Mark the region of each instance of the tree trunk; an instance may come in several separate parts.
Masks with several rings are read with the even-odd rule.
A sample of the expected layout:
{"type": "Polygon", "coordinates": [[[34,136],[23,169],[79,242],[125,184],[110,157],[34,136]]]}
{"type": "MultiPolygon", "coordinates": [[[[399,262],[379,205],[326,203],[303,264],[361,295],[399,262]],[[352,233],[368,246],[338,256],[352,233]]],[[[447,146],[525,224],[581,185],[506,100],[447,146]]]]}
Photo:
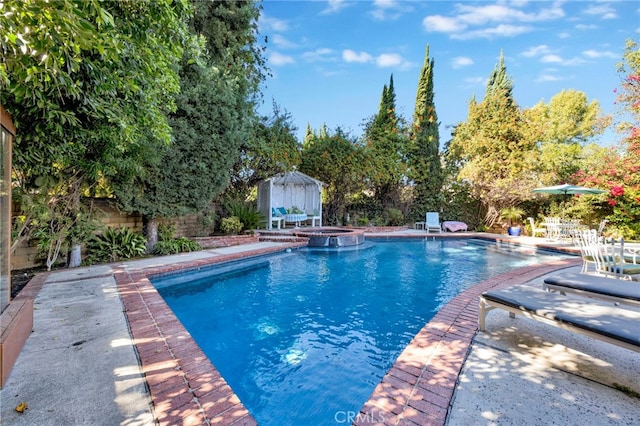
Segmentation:
{"type": "Polygon", "coordinates": [[[158,227],[159,223],[157,218],[146,218],[145,231],[145,235],[147,239],[147,253],[152,253],[158,241],[158,227]]]}
{"type": "Polygon", "coordinates": [[[80,266],[82,261],[81,246],[79,243],[73,243],[69,254],[69,262],[68,267],[71,268],[79,267],[80,266]]]}

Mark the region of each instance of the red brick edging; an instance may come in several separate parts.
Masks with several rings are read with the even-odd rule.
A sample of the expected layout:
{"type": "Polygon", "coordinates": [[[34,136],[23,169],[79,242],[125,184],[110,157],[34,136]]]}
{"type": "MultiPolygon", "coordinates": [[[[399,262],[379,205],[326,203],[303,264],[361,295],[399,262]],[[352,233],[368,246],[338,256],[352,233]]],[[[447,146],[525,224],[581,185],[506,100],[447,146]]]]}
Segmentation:
{"type": "Polygon", "coordinates": [[[130,330],[140,361],[141,368],[145,376],[157,421],[161,425],[258,425],[227,383],[176,317],[149,280],[148,276],[260,255],[300,246],[306,243],[297,243],[239,253],[219,256],[204,260],[185,262],[138,270],[127,270],[123,267],[113,268],[114,276],[121,296],[130,330]]]}
{"type": "Polygon", "coordinates": [[[580,259],[554,261],[541,265],[534,265],[517,269],[482,282],[461,293],[444,306],[420,331],[400,355],[374,391],[356,418],[354,424],[359,425],[381,424],[388,425],[444,425],[459,374],[470,349],[473,338],[477,332],[479,301],[480,294],[486,291],[524,283],[557,270],[581,264],[580,259]]]}
{"type": "MultiPolygon", "coordinates": [[[[283,246],[139,270],[114,269],[114,275],[123,303],[133,339],[148,386],[157,421],[161,425],[258,425],[254,419],[224,379],[184,328],[150,282],[147,276],[281,251],[288,247],[300,247],[303,243],[292,244],[283,246]]],[[[477,330],[478,308],[478,295],[490,289],[525,283],[556,270],[580,264],[580,259],[570,259],[521,268],[480,283],[458,295],[442,308],[420,331],[400,355],[354,419],[355,425],[444,425],[457,380],[477,330]]]]}

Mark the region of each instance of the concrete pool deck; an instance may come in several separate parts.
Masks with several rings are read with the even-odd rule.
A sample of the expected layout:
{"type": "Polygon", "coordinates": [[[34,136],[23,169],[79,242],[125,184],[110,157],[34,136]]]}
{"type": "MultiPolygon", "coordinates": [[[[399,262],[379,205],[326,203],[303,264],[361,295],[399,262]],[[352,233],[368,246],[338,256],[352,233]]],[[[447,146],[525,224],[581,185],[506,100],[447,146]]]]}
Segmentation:
{"type": "MultiPolygon", "coordinates": [[[[0,395],[0,420],[7,425],[53,424],[58,425],[257,424],[148,282],[147,275],[282,250],[296,243],[263,242],[254,244],[42,274],[35,277],[23,291],[35,297],[34,329],[0,395]],[[25,401],[29,408],[22,414],[16,413],[15,407],[25,401]]],[[[640,354],[525,319],[510,319],[506,312],[493,311],[487,316],[487,333],[477,333],[477,296],[484,290],[523,282],[539,285],[543,276],[561,268],[577,268],[579,259],[520,269],[482,283],[457,296],[426,325],[403,352],[359,413],[344,413],[336,417],[336,424],[406,424],[433,425],[504,424],[635,424],[640,416],[640,399],[614,388],[619,387],[640,393],[640,354]]],[[[392,236],[425,237],[424,231],[407,230],[392,236]]],[[[542,239],[522,239],[509,238],[509,241],[549,244],[542,239]]]]}

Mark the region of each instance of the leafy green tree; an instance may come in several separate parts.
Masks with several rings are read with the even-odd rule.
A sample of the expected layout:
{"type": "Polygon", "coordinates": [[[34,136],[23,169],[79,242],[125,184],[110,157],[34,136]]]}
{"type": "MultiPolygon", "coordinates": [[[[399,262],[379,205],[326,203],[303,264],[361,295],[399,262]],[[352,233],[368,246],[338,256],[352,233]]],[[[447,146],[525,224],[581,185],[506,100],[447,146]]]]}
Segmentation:
{"type": "Polygon", "coordinates": [[[178,89],[178,76],[172,65],[179,59],[186,36],[186,27],[180,17],[189,14],[183,3],[166,0],[151,2],[109,2],[61,0],[52,3],[34,0],[5,3],[5,11],[0,19],[3,55],[0,67],[0,95],[4,105],[13,118],[18,131],[14,146],[14,171],[20,191],[27,197],[36,194],[30,201],[39,204],[42,215],[27,225],[36,228],[39,236],[59,248],[67,238],[84,234],[73,229],[86,226],[76,219],[82,217],[80,197],[110,176],[135,172],[139,167],[138,159],[130,154],[144,147],[151,156],[158,146],[168,143],[171,134],[165,115],[173,107],[172,96],[178,89]]]}
{"type": "Polygon", "coordinates": [[[169,123],[173,131],[172,143],[164,148],[159,161],[151,157],[139,174],[116,180],[116,195],[123,211],[143,213],[150,252],[156,245],[159,219],[202,211],[229,184],[231,168],[241,155],[241,148],[250,135],[254,121],[253,102],[259,81],[263,76],[261,50],[256,47],[255,23],[259,15],[256,5],[250,1],[212,1],[206,2],[192,1],[193,15],[189,21],[190,32],[201,36],[202,46],[194,43],[187,45],[179,67],[181,92],[175,98],[177,109],[169,115],[169,123]]]}
{"type": "Polygon", "coordinates": [[[408,158],[409,176],[413,183],[414,196],[413,213],[414,218],[422,217],[426,211],[439,211],[442,204],[442,195],[443,175],[439,150],[440,143],[439,126],[434,100],[434,86],[433,82],[434,64],[434,59],[429,57],[429,46],[427,45],[424,62],[419,77],[408,158]]]}
{"type": "Polygon", "coordinates": [[[231,185],[229,189],[231,197],[244,199],[257,182],[279,173],[290,171],[299,165],[301,161],[300,155],[301,148],[295,134],[297,130],[290,114],[286,110],[282,111],[274,101],[272,115],[260,117],[259,122],[254,126],[253,133],[241,144],[241,154],[233,167],[231,185]]]}
{"type": "Polygon", "coordinates": [[[591,156],[585,159],[584,167],[574,177],[578,183],[609,190],[603,211],[610,223],[608,227],[610,233],[614,233],[629,239],[640,239],[640,128],[638,124],[640,120],[640,49],[637,41],[629,39],[626,43],[622,61],[618,66],[618,71],[621,76],[621,86],[617,93],[617,103],[623,112],[629,115],[631,121],[625,121],[619,124],[618,129],[622,137],[620,145],[606,151],[604,155],[596,156],[591,156]]]}
{"type": "Polygon", "coordinates": [[[548,105],[541,101],[531,109],[539,112],[538,118],[542,133],[541,142],[551,142],[567,144],[577,143],[584,144],[603,132],[610,122],[611,118],[603,115],[597,100],[589,102],[585,93],[577,90],[564,90],[550,98],[548,105]]]}
{"type": "Polygon", "coordinates": [[[473,196],[482,202],[486,224],[491,227],[498,219],[502,208],[516,205],[530,196],[530,192],[535,182],[535,174],[532,165],[537,155],[534,139],[526,127],[521,113],[512,95],[513,84],[506,72],[503,54],[489,78],[484,100],[478,104],[474,99],[470,103],[467,121],[459,124],[455,129],[453,138],[448,147],[449,160],[460,165],[458,179],[469,181],[473,196]]]}
{"type": "Polygon", "coordinates": [[[355,139],[351,138],[338,127],[332,135],[325,128],[326,136],[319,136],[310,144],[304,147],[302,153],[302,162],[300,166],[300,171],[326,183],[323,205],[323,213],[328,224],[336,224],[341,223],[346,212],[346,205],[350,197],[364,189],[365,170],[362,166],[365,160],[364,149],[355,139]]]}
{"type": "Polygon", "coordinates": [[[389,86],[385,85],[383,89],[378,114],[365,126],[365,139],[367,156],[369,160],[367,164],[368,177],[380,211],[387,207],[400,205],[401,184],[406,170],[405,162],[403,156],[406,142],[402,133],[401,121],[396,114],[396,98],[393,81],[393,76],[391,76],[389,86]]]}
{"type": "Polygon", "coordinates": [[[540,179],[542,184],[555,184],[559,182],[566,182],[580,167],[580,162],[583,157],[583,147],[591,140],[602,133],[611,121],[611,117],[603,115],[597,100],[589,102],[585,93],[574,90],[564,90],[551,98],[548,104],[541,102],[530,109],[523,112],[528,127],[536,134],[539,141],[540,159],[538,166],[541,174],[540,179]]]}

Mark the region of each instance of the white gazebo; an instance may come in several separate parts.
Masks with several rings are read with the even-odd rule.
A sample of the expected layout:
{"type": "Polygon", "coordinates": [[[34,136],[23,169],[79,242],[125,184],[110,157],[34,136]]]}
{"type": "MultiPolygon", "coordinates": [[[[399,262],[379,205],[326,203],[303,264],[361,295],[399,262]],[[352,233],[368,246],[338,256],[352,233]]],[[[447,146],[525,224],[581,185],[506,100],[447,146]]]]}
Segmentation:
{"type": "Polygon", "coordinates": [[[257,208],[265,216],[267,227],[270,230],[274,221],[280,226],[280,221],[299,223],[310,219],[313,226],[322,224],[322,191],[323,183],[311,177],[300,172],[295,171],[277,175],[261,181],[258,185],[257,208]],[[299,215],[286,218],[272,214],[273,209],[283,208],[288,210],[297,207],[305,216],[299,215]]]}

